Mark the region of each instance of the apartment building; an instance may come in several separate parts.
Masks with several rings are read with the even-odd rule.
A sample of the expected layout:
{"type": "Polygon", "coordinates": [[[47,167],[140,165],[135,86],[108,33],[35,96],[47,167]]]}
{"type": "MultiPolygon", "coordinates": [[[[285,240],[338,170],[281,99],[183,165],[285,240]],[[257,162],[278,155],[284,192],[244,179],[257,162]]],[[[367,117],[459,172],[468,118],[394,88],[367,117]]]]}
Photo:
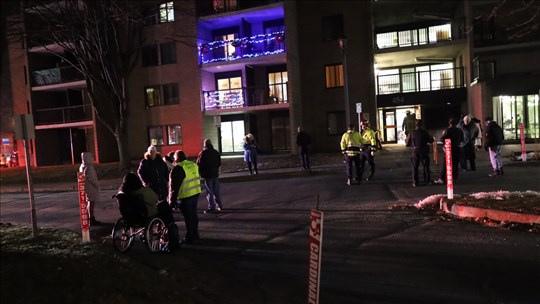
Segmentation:
{"type": "MultiPolygon", "coordinates": [[[[469,113],[481,119],[491,116],[504,127],[507,147],[519,143],[521,123],[529,150],[537,150],[540,134],[538,113],[540,57],[538,33],[514,40],[494,22],[480,22],[477,17],[493,7],[496,1],[284,1],[201,0],[197,1],[151,1],[160,13],[145,31],[147,38],[138,64],[129,82],[128,92],[131,99],[129,129],[129,154],[134,159],[140,158],[149,144],[154,144],[164,153],[182,148],[190,156],[196,155],[204,138],[210,138],[223,154],[242,154],[242,137],[249,133],[255,135],[262,153],[294,153],[296,129],[299,125],[313,137],[313,152],[335,152],[348,121],[357,124],[359,117],[369,120],[378,130],[383,143],[403,144],[404,136],[402,123],[407,111],[413,112],[436,137],[445,126],[450,116],[459,117],[469,113]],[[178,41],[163,32],[182,32],[186,40],[178,41]],[[196,13],[186,14],[190,8],[196,13]]],[[[77,162],[81,150],[94,151],[100,162],[115,160],[116,143],[95,117],[85,93],[86,82],[72,67],[66,66],[38,48],[19,48],[9,50],[15,113],[33,113],[36,126],[36,139],[31,147],[37,165],[77,162]]]]}

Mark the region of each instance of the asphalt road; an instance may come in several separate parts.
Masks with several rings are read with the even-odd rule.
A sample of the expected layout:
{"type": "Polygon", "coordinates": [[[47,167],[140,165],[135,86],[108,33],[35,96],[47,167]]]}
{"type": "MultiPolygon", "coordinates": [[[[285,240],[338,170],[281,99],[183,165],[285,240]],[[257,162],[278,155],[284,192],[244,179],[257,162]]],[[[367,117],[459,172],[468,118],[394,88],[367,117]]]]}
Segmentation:
{"type": "MultiPolygon", "coordinates": [[[[309,212],[318,205],[324,213],[320,303],[537,303],[540,298],[540,235],[523,231],[502,230],[472,222],[440,216],[433,212],[410,209],[388,209],[393,205],[414,203],[430,195],[446,193],[445,187],[437,185],[412,188],[409,166],[396,167],[380,164],[374,180],[347,187],[343,171],[319,170],[312,174],[284,173],[265,179],[262,175],[252,180],[221,183],[225,209],[219,214],[205,215],[206,203],[202,195],[199,202],[201,241],[169,255],[150,255],[139,242],[125,255],[176,280],[199,303],[307,303],[309,212]]],[[[483,162],[476,172],[463,172],[455,186],[455,193],[505,190],[516,191],[539,190],[540,166],[505,166],[505,177],[492,179],[487,177],[490,168],[483,162]]],[[[35,193],[38,226],[79,230],[77,192],[35,193]]],[[[28,195],[23,193],[2,193],[1,198],[1,222],[30,224],[28,195]]],[[[110,243],[110,230],[119,213],[111,197],[115,190],[102,191],[101,203],[96,210],[96,215],[105,225],[92,228],[92,239],[110,243]]],[[[181,215],[176,214],[180,231],[184,231],[181,215]]]]}

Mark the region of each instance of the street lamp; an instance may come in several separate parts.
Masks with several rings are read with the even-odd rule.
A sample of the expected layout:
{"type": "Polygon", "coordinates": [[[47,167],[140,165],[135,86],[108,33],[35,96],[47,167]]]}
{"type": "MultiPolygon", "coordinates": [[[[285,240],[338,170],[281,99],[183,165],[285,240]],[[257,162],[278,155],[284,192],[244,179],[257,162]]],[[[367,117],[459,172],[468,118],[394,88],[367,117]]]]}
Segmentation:
{"type": "Polygon", "coordinates": [[[342,34],[338,39],[338,43],[343,55],[343,67],[344,89],[344,95],[345,109],[346,127],[348,128],[350,124],[350,116],[349,97],[349,93],[347,77],[347,63],[346,56],[347,38],[342,34]]]}

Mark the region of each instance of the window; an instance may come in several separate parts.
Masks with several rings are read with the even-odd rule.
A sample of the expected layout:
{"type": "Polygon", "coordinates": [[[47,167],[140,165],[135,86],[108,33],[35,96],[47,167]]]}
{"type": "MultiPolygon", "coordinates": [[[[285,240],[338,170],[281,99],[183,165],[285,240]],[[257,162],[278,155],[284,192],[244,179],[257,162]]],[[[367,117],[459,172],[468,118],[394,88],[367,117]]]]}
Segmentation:
{"type": "Polygon", "coordinates": [[[388,32],[378,33],[376,35],[376,44],[378,49],[398,47],[407,47],[419,45],[423,45],[429,43],[435,43],[439,41],[447,41],[452,39],[451,23],[446,24],[427,27],[388,32]]]}
{"type": "Polygon", "coordinates": [[[143,12],[142,12],[146,25],[151,25],[159,23],[165,23],[174,21],[174,5],[172,0],[168,2],[164,2],[159,5],[148,5],[143,7],[143,12]]]}
{"type": "Polygon", "coordinates": [[[345,113],[346,112],[343,111],[339,112],[329,112],[327,117],[328,121],[328,135],[341,135],[347,130],[345,117],[345,113]]]}
{"type": "Polygon", "coordinates": [[[163,127],[161,126],[152,126],[148,128],[149,132],[149,137],[150,145],[159,146],[160,146],[164,145],[163,136],[163,127]]]}
{"type": "Polygon", "coordinates": [[[286,70],[281,72],[268,73],[269,95],[270,98],[274,98],[275,103],[280,103],[287,102],[288,98],[287,97],[287,90],[288,74],[286,70]]]}
{"type": "Polygon", "coordinates": [[[168,145],[182,145],[182,139],[181,126],[179,125],[170,125],[168,126],[167,127],[167,131],[168,137],[167,135],[168,141],[168,145]]]}
{"type": "Polygon", "coordinates": [[[520,124],[523,123],[524,129],[524,134],[525,138],[536,139],[540,138],[539,113],[539,95],[522,95],[518,96],[501,96],[493,97],[494,120],[503,128],[504,136],[505,140],[516,140],[520,139],[520,124]]]}
{"type": "Polygon", "coordinates": [[[142,62],[142,66],[145,67],[161,65],[170,64],[176,63],[176,42],[169,42],[156,45],[152,45],[143,47],[141,51],[142,62]]]}
{"type": "Polygon", "coordinates": [[[142,48],[141,53],[142,61],[142,65],[143,67],[156,66],[159,64],[158,57],[158,49],[157,45],[153,45],[149,46],[146,46],[142,48]]]}
{"type": "Polygon", "coordinates": [[[176,43],[174,42],[170,42],[168,43],[164,43],[160,44],[160,48],[161,62],[162,65],[176,63],[176,43]]]}
{"type": "Polygon", "coordinates": [[[166,84],[162,85],[150,86],[145,88],[145,96],[146,106],[149,107],[165,105],[178,104],[179,100],[178,84],[166,84]]]}
{"type": "Polygon", "coordinates": [[[173,1],[169,1],[171,2],[166,2],[161,4],[159,7],[159,23],[165,23],[174,21],[174,10],[173,1]]]}
{"type": "Polygon", "coordinates": [[[321,21],[322,33],[322,41],[330,41],[337,40],[340,36],[344,34],[343,17],[342,15],[334,15],[332,16],[326,16],[322,17],[321,21]]]}
{"type": "Polygon", "coordinates": [[[342,63],[337,65],[331,65],[325,66],[326,84],[326,88],[343,87],[344,85],[344,80],[343,67],[342,63]]]}

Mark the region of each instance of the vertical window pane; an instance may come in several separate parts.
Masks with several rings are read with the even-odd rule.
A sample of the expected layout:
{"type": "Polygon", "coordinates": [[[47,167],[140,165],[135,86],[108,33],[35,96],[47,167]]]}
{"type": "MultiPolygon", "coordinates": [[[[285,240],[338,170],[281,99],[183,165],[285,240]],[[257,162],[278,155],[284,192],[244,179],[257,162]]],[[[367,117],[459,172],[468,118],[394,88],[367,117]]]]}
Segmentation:
{"type": "Polygon", "coordinates": [[[167,127],[168,139],[168,145],[181,145],[182,143],[182,139],[181,126],[179,125],[172,125],[167,127]]]}
{"type": "Polygon", "coordinates": [[[145,95],[146,105],[147,107],[151,107],[161,105],[160,96],[160,90],[158,86],[154,87],[149,87],[145,88],[145,95]]]}
{"type": "Polygon", "coordinates": [[[143,67],[154,66],[158,65],[158,52],[157,45],[153,45],[149,46],[146,46],[142,48],[141,53],[142,65],[143,67]]]}
{"type": "Polygon", "coordinates": [[[343,66],[344,65],[341,64],[337,65],[325,66],[326,82],[326,87],[329,88],[338,87],[342,87],[344,84],[343,66]]]}
{"type": "Polygon", "coordinates": [[[162,65],[176,63],[176,43],[172,42],[170,43],[165,43],[160,45],[161,57],[161,63],[162,65]]]}
{"type": "Polygon", "coordinates": [[[161,126],[151,126],[153,127],[149,127],[149,133],[150,145],[161,146],[164,144],[163,137],[163,127],[161,126]]]}
{"type": "Polygon", "coordinates": [[[526,137],[533,138],[537,139],[540,138],[539,112],[539,95],[528,95],[527,98],[527,115],[528,119],[526,120],[525,129],[525,133],[526,137]]]}
{"type": "Polygon", "coordinates": [[[174,21],[174,8],[172,0],[171,2],[162,3],[159,8],[160,14],[160,23],[163,23],[170,22],[174,21]]]}
{"type": "Polygon", "coordinates": [[[163,86],[164,104],[167,105],[173,104],[177,104],[179,103],[178,92],[178,85],[176,84],[169,84],[163,86]]]}

